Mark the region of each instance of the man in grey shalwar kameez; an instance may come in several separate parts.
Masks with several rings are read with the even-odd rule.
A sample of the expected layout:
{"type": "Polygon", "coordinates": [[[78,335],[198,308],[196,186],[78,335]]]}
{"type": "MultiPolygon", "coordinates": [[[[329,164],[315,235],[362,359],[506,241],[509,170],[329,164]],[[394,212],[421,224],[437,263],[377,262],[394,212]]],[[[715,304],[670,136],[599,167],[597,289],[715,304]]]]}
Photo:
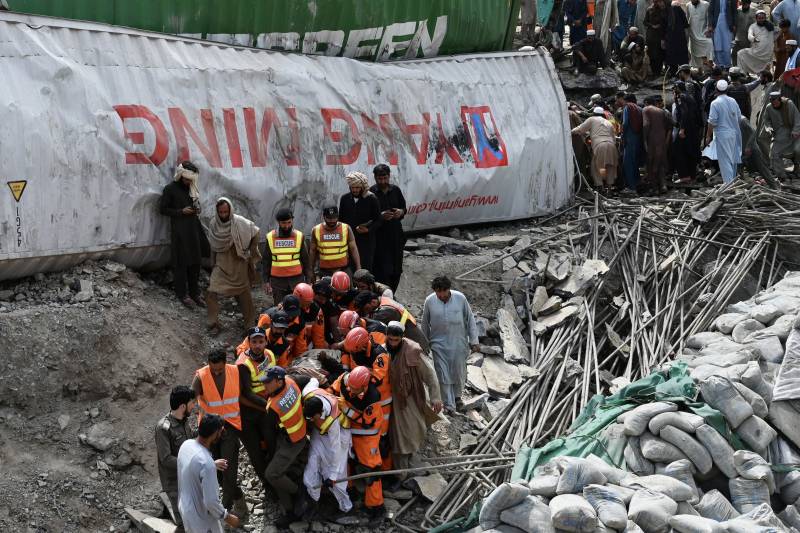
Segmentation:
{"type": "Polygon", "coordinates": [[[796,168],[800,163],[800,113],[795,105],[790,99],[782,97],[780,92],[769,93],[770,105],[765,108],[764,126],[771,134],[770,163],[775,174],[779,179],[785,179],[786,173],[784,158],[792,159],[796,168]]]}
{"type": "Polygon", "coordinates": [[[477,326],[470,306],[464,294],[451,288],[451,282],[446,276],[435,277],[431,285],[434,292],[427,297],[424,304],[421,328],[425,336],[429,339],[442,399],[446,410],[450,412],[461,406],[461,397],[466,379],[466,360],[470,353],[470,348],[477,350],[478,339],[477,326]]]}

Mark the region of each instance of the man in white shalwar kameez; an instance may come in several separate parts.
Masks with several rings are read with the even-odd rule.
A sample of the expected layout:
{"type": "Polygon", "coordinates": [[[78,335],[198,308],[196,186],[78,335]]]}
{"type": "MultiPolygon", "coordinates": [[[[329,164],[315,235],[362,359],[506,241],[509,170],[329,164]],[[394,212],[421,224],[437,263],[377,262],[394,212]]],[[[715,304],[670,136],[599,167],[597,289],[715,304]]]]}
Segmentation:
{"type": "Polygon", "coordinates": [[[738,65],[745,74],[760,74],[760,72],[771,67],[773,55],[775,37],[774,26],[766,20],[766,13],[762,10],[758,10],[756,14],[756,22],[749,27],[748,32],[748,39],[751,44],[749,48],[742,49],[738,52],[737,59],[738,65]]]}
{"type": "Polygon", "coordinates": [[[728,83],[724,80],[719,80],[716,84],[716,97],[711,104],[708,120],[708,128],[706,138],[708,145],[702,155],[718,162],[724,184],[731,183],[736,177],[738,164],[741,163],[742,139],[740,125],[741,110],[735,100],[727,95],[728,83]]]}
{"type": "Polygon", "coordinates": [[[689,41],[690,63],[692,67],[703,68],[706,60],[710,59],[713,55],[713,46],[712,39],[705,35],[708,27],[708,22],[707,20],[709,5],[706,0],[692,0],[687,6],[687,17],[689,24],[688,35],[689,33],[689,41]]]}
{"type": "Polygon", "coordinates": [[[348,455],[351,445],[351,431],[341,427],[336,397],[319,388],[319,381],[312,377],[302,391],[303,401],[303,413],[308,422],[310,441],[308,460],[304,471],[303,482],[310,497],[317,502],[320,498],[322,485],[327,486],[336,499],[342,513],[348,513],[353,507],[347,491],[348,481],[342,481],[334,484],[330,481],[345,479],[348,474],[348,455]]]}

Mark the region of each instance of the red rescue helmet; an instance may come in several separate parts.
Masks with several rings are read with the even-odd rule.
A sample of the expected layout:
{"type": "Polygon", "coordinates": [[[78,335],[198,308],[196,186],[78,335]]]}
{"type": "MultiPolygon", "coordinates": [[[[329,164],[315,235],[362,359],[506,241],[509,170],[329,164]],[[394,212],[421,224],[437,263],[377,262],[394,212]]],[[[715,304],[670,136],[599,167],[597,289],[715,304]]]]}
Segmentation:
{"type": "Polygon", "coordinates": [[[293,290],[293,294],[299,299],[301,304],[307,304],[313,301],[314,293],[313,288],[309,284],[305,283],[298,283],[293,290]]]}
{"type": "Polygon", "coordinates": [[[333,289],[338,292],[344,292],[348,291],[351,287],[351,283],[350,278],[347,273],[342,271],[338,271],[333,274],[331,281],[331,285],[333,289]]]}
{"type": "Polygon", "coordinates": [[[350,353],[355,353],[367,351],[369,344],[369,334],[365,328],[357,327],[350,330],[347,334],[344,341],[344,351],[350,353]]]}
{"type": "Polygon", "coordinates": [[[349,310],[346,310],[340,314],[338,322],[338,326],[340,330],[344,333],[351,331],[357,325],[360,318],[357,312],[349,310]]]}
{"type": "Polygon", "coordinates": [[[346,385],[351,389],[361,389],[367,387],[372,377],[369,368],[362,366],[357,366],[349,372],[346,385]]]}

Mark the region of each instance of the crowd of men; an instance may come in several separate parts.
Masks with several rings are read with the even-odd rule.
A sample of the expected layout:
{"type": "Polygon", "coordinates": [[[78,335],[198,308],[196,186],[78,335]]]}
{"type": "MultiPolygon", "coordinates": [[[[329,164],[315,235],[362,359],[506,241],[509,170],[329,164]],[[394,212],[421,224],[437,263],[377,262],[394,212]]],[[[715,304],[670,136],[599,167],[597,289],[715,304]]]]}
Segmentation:
{"type": "Polygon", "coordinates": [[[160,479],[179,526],[189,532],[222,532],[222,522],[237,528],[249,511],[238,480],[240,442],[261,483],[264,500],[278,502],[283,515],[264,524],[284,529],[294,521],[313,518],[352,524],[358,522],[352,498],[361,487],[366,520],[376,524],[384,518],[384,493],[408,488],[404,473],[442,410],[452,416],[462,405],[467,356],[477,348],[477,329],[470,305],[445,275],[434,279],[419,322],[395,297],[402,270],[405,201],[399,188],[391,183],[388,165],[374,167],[375,185],[370,188],[365,175],[354,171],[346,176],[350,192],[342,196],[339,206],[329,205],[322,209],[322,222],[314,227],[308,239],[294,226],[291,209],[279,209],[275,216],[277,227],[266,234],[263,258],[260,249],[261,230],[251,221],[236,213],[230,199],[220,197],[206,231],[199,218],[199,169],[188,160],[177,167],[174,181],[165,187],[160,211],[171,218],[175,295],[186,307],[207,306],[209,332],[219,333],[219,297],[234,296],[242,309],[246,333],[231,358],[222,348],[208,352],[206,365],[196,371],[190,386],[178,385],[171,391],[169,412],[156,424],[155,435],[160,479]],[[259,265],[265,289],[275,304],[256,316],[250,290],[258,281],[259,265]],[[208,251],[214,264],[204,299],[197,282],[201,258],[208,251]],[[318,503],[324,490],[336,501],[336,511],[329,513],[318,503]],[[199,420],[196,435],[189,418],[197,403],[199,420]],[[307,354],[310,348],[323,349],[313,362],[307,354]],[[402,471],[398,476],[380,474],[393,469],[402,471]]]}
{"type": "Polygon", "coordinates": [[[798,47],[799,0],[780,0],[754,10],[749,0],[743,0],[738,8],[735,0],[709,0],[673,1],[667,8],[661,0],[605,2],[615,8],[619,24],[612,28],[607,50],[594,29],[585,29],[593,20],[585,14],[585,0],[570,0],[565,7],[571,34],[582,37],[571,44],[576,71],[594,73],[614,62],[627,84],[637,84],[655,76],[671,87],[671,96],[666,102],[660,93],[639,100],[633,92],[619,92],[612,102],[594,94],[585,113],[580,105],[570,104],[574,148],[577,155],[585,154],[585,164],[595,187],[608,194],[619,192],[626,195],[664,193],[670,181],[682,187],[718,173],[726,184],[741,176],[743,168],[753,173],[758,181],[777,189],[787,174],[786,159],[796,167],[800,160],[800,124],[797,107],[798,47]]]}

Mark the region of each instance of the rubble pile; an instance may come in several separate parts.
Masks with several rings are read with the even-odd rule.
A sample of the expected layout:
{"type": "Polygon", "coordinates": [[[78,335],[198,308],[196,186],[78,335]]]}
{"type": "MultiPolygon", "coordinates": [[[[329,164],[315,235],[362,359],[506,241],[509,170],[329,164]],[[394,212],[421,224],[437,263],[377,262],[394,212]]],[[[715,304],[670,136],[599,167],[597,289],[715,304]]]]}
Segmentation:
{"type": "MultiPolygon", "coordinates": [[[[494,259],[503,262],[504,303],[498,313],[496,328],[503,354],[472,354],[468,386],[490,397],[487,406],[499,400],[503,408],[486,424],[469,453],[490,455],[518,450],[523,445],[534,448],[573,431],[576,419],[599,395],[612,394],[673,360],[686,360],[701,390],[707,378],[725,375],[736,393],[758,405],[742,422],[751,448],[768,460],[767,450],[779,426],[770,417],[771,404],[756,397],[765,391],[752,389],[740,378],[747,368],[753,380],[758,368],[766,384],[777,371],[800,300],[800,287],[792,274],[752,300],[751,295],[784,275],[800,237],[787,227],[799,198],[785,191],[779,195],[762,187],[740,184],[638,204],[609,200],[579,201],[557,225],[541,224],[494,259]],[[489,386],[488,375],[505,374],[509,387],[489,386]]],[[[437,525],[467,514],[471,506],[509,478],[511,464],[507,463],[491,471],[455,476],[427,512],[425,525],[437,525]]],[[[650,449],[676,451],[698,441],[685,424],[648,433],[645,439],[650,449]]],[[[660,470],[685,457],[683,451],[677,457],[659,456],[660,470]]],[[[796,412],[794,404],[777,404],[787,419],[796,412]]],[[[456,278],[475,282],[477,268],[456,278]]],[[[796,444],[793,434],[780,442],[796,444]]]]}

